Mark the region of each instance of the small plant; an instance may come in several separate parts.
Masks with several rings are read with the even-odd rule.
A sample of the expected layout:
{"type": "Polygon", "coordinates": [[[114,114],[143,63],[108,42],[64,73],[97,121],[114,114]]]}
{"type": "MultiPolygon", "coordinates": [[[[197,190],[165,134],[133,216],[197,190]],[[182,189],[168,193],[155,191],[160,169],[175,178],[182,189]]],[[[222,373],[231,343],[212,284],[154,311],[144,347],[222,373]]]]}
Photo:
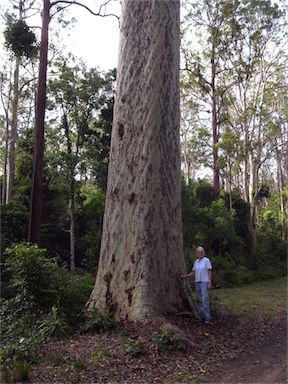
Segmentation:
{"type": "Polygon", "coordinates": [[[174,375],[170,379],[166,380],[165,380],[163,384],[183,383],[196,384],[200,384],[200,383],[199,379],[189,372],[185,372],[180,374],[174,375]]]}
{"type": "Polygon", "coordinates": [[[133,357],[137,357],[144,354],[144,345],[142,341],[140,340],[127,339],[129,340],[125,341],[123,346],[126,353],[132,356],[133,357]]]}
{"type": "Polygon", "coordinates": [[[43,359],[43,361],[53,365],[57,365],[58,366],[64,364],[66,361],[66,357],[59,353],[50,353],[52,354],[47,354],[43,359]]]}
{"type": "Polygon", "coordinates": [[[96,365],[107,356],[106,350],[105,352],[101,347],[96,347],[91,353],[90,358],[92,362],[92,364],[96,365]]]}
{"type": "Polygon", "coordinates": [[[15,376],[14,378],[16,382],[28,381],[29,379],[29,371],[30,371],[29,367],[26,362],[17,362],[15,366],[15,376]]]}
{"type": "Polygon", "coordinates": [[[42,322],[39,328],[40,328],[40,333],[42,333],[45,339],[49,339],[53,337],[57,338],[65,336],[66,334],[67,327],[65,323],[59,316],[57,306],[53,305],[50,313],[47,319],[42,322]]]}
{"type": "Polygon", "coordinates": [[[76,360],[73,364],[73,369],[77,372],[78,372],[85,369],[87,366],[84,360],[80,358],[76,360]]]}
{"type": "Polygon", "coordinates": [[[174,335],[173,333],[168,331],[161,330],[155,333],[154,333],[151,339],[153,345],[159,350],[182,350],[186,351],[187,350],[189,346],[189,342],[183,337],[177,336],[179,335],[174,335]]]}
{"type": "Polygon", "coordinates": [[[104,332],[112,330],[116,328],[116,323],[113,317],[111,312],[107,311],[104,315],[100,314],[98,311],[94,311],[90,317],[89,317],[84,326],[83,329],[84,332],[97,332],[104,331],[104,332]]]}

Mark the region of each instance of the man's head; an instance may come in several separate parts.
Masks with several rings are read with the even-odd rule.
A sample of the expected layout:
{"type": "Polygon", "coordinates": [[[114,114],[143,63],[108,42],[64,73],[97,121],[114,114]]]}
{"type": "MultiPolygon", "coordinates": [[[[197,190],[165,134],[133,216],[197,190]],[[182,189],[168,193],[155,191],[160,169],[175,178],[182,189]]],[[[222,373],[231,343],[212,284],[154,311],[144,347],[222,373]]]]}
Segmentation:
{"type": "Polygon", "coordinates": [[[198,248],[197,246],[196,253],[197,258],[201,258],[200,259],[204,257],[205,255],[205,251],[203,247],[199,246],[198,248]]]}

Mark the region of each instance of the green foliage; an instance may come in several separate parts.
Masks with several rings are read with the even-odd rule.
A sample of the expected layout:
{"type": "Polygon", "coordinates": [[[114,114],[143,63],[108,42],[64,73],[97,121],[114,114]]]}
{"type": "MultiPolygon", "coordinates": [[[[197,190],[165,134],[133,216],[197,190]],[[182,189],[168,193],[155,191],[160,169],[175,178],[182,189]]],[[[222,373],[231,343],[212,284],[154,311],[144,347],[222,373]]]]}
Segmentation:
{"type": "Polygon", "coordinates": [[[1,206],[1,253],[5,252],[4,251],[9,245],[23,241],[27,238],[28,228],[28,217],[29,213],[27,208],[21,202],[13,200],[7,204],[1,206]]]}
{"type": "Polygon", "coordinates": [[[39,329],[39,330],[43,335],[45,339],[58,338],[60,338],[66,335],[67,330],[67,326],[64,321],[60,318],[57,307],[53,304],[51,311],[46,319],[40,324],[39,329]]]}
{"type": "Polygon", "coordinates": [[[107,356],[107,352],[100,347],[95,347],[91,353],[90,358],[93,364],[96,365],[101,361],[107,356]]]}
{"type": "Polygon", "coordinates": [[[250,264],[251,267],[255,272],[257,279],[263,280],[268,279],[275,278],[279,276],[284,276],[287,272],[287,242],[271,233],[258,233],[258,240],[251,259],[250,264]]]}
{"type": "Polygon", "coordinates": [[[102,314],[95,310],[92,314],[88,314],[88,317],[86,322],[82,329],[83,332],[99,332],[104,331],[104,332],[112,330],[116,328],[117,324],[114,319],[112,314],[108,309],[105,314],[102,314]]]}
{"type": "Polygon", "coordinates": [[[29,381],[29,377],[30,369],[29,365],[26,362],[18,361],[13,368],[1,367],[1,383],[6,383],[4,384],[12,383],[25,382],[29,381]]]}
{"type": "Polygon", "coordinates": [[[124,342],[123,347],[125,352],[133,357],[138,357],[144,354],[145,352],[144,348],[144,344],[142,340],[135,340],[130,338],[124,342]]]}
{"type": "Polygon", "coordinates": [[[24,362],[18,362],[16,365],[15,370],[16,376],[15,374],[15,379],[18,381],[28,381],[29,377],[29,372],[30,370],[28,364],[24,362]]]}
{"type": "Polygon", "coordinates": [[[20,243],[6,250],[6,259],[4,263],[5,272],[8,277],[8,285],[11,289],[10,298],[3,300],[1,307],[1,359],[5,367],[12,369],[18,361],[35,361],[37,357],[37,348],[48,340],[65,336],[71,331],[70,327],[79,328],[84,319],[84,308],[93,287],[93,277],[87,274],[70,274],[60,268],[55,260],[47,257],[47,251],[36,246],[24,243],[20,243]]]}
{"type": "Polygon", "coordinates": [[[151,340],[153,345],[159,350],[163,351],[164,350],[182,350],[186,351],[188,349],[188,345],[187,340],[183,337],[178,336],[173,334],[172,332],[163,330],[162,330],[155,332],[152,336],[151,340]]]}
{"type": "Polygon", "coordinates": [[[39,332],[39,314],[35,314],[35,308],[31,307],[29,301],[24,297],[16,296],[15,298],[8,300],[3,300],[1,307],[1,360],[3,365],[10,367],[16,364],[17,361],[35,361],[37,357],[37,349],[45,340],[43,333],[39,332]]]}
{"type": "Polygon", "coordinates": [[[213,202],[213,192],[211,184],[205,181],[198,181],[200,182],[188,183],[190,185],[182,184],[182,211],[184,250],[186,254],[191,254],[191,250],[195,248],[200,244],[210,251],[215,255],[234,254],[235,252],[240,253],[244,245],[240,237],[236,232],[234,225],[235,220],[237,220],[237,213],[233,208],[231,211],[227,205],[229,203],[223,198],[213,202]]]}
{"type": "Polygon", "coordinates": [[[47,258],[47,251],[38,247],[37,245],[33,245],[26,243],[21,243],[4,250],[7,257],[4,263],[5,269],[10,276],[10,287],[14,290],[15,295],[19,295],[28,299],[34,304],[40,308],[44,309],[56,302],[59,295],[59,287],[60,283],[59,278],[59,268],[56,260],[47,258]]]}
{"type": "Polygon", "coordinates": [[[28,26],[24,20],[20,20],[14,21],[15,20],[10,20],[4,32],[5,42],[6,47],[10,49],[16,56],[21,57],[25,56],[26,57],[32,57],[36,55],[38,49],[36,41],[36,37],[35,35],[28,26]]]}
{"type": "Polygon", "coordinates": [[[87,366],[85,362],[82,358],[78,358],[73,364],[73,369],[77,372],[81,371],[85,369],[86,369],[87,366]]]}
{"type": "Polygon", "coordinates": [[[80,240],[83,245],[83,258],[81,262],[82,267],[94,273],[98,262],[98,257],[100,250],[102,222],[104,213],[105,195],[100,187],[90,184],[81,187],[80,196],[83,200],[83,207],[81,223],[82,232],[80,240]]]}
{"type": "Polygon", "coordinates": [[[85,305],[89,297],[94,285],[94,277],[87,273],[77,274],[63,273],[64,277],[63,280],[63,284],[59,298],[58,305],[60,310],[63,315],[65,320],[70,326],[74,328],[78,328],[80,323],[81,325],[85,318],[85,305]]]}

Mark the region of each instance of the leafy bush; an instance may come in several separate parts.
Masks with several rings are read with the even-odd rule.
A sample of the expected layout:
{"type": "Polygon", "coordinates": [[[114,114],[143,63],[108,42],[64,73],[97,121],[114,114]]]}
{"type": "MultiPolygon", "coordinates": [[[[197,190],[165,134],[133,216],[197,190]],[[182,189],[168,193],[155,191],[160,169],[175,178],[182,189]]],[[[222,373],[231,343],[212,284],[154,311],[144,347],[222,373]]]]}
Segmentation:
{"type": "Polygon", "coordinates": [[[63,280],[63,286],[59,297],[59,301],[58,305],[60,310],[63,314],[67,323],[74,328],[79,326],[84,321],[85,317],[85,305],[88,299],[93,288],[94,282],[94,277],[87,273],[83,274],[73,274],[62,272],[63,280]]]}
{"type": "Polygon", "coordinates": [[[70,274],[59,267],[55,259],[48,258],[46,250],[30,244],[22,243],[7,249],[4,265],[12,297],[8,299],[3,299],[1,307],[1,317],[2,321],[1,332],[1,359],[4,366],[12,370],[17,362],[26,362],[36,360],[37,350],[41,344],[52,338],[65,336],[69,330],[67,325],[79,328],[84,319],[84,310],[85,304],[93,287],[93,277],[87,274],[70,274]]]}
{"type": "Polygon", "coordinates": [[[236,268],[236,276],[238,285],[243,285],[251,283],[255,281],[255,275],[254,271],[243,265],[241,265],[236,268]]]}
{"type": "Polygon", "coordinates": [[[123,347],[125,351],[125,352],[133,357],[139,357],[139,356],[144,354],[144,346],[143,342],[144,341],[131,339],[129,337],[129,339],[125,341],[123,347]]]}
{"type": "Polygon", "coordinates": [[[37,357],[36,350],[44,341],[43,334],[39,332],[39,324],[38,315],[35,314],[29,305],[29,303],[19,303],[22,298],[17,297],[9,300],[3,300],[1,307],[1,363],[10,367],[15,365],[17,361],[35,361],[37,357]]]}
{"type": "Polygon", "coordinates": [[[14,291],[15,295],[21,295],[24,301],[24,297],[41,309],[46,309],[57,302],[59,296],[60,278],[58,265],[56,260],[47,258],[47,251],[38,247],[37,245],[31,245],[27,243],[21,243],[4,250],[7,257],[4,263],[4,268],[10,276],[10,286],[14,291]]]}
{"type": "Polygon", "coordinates": [[[25,240],[27,235],[28,229],[28,221],[29,212],[27,208],[21,203],[17,201],[12,201],[8,203],[10,204],[1,205],[1,253],[11,244],[21,241],[25,240]]]}

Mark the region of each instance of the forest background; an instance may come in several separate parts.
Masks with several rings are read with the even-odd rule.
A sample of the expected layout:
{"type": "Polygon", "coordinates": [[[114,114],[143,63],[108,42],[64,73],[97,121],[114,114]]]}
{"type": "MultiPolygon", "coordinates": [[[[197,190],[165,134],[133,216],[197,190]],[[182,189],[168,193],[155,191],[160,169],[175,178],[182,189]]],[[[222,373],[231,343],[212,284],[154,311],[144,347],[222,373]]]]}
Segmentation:
{"type": "MultiPolygon", "coordinates": [[[[182,220],[183,224],[184,253],[188,270],[193,264],[195,247],[203,245],[214,266],[213,283],[215,287],[233,286],[286,275],[288,196],[287,56],[287,21],[284,3],[273,4],[269,1],[187,1],[182,1],[180,82],[181,88],[182,220]]],[[[35,166],[35,96],[37,89],[40,41],[39,29],[31,21],[31,15],[40,14],[44,1],[10,0],[3,9],[2,29],[4,33],[5,53],[1,57],[1,114],[0,119],[1,141],[1,222],[2,296],[6,303],[19,299],[19,294],[33,296],[33,303],[46,313],[48,308],[61,312],[70,326],[75,326],[92,287],[98,264],[105,199],[115,87],[117,76],[115,68],[101,72],[97,66],[97,58],[104,52],[95,52],[95,67],[90,67],[74,52],[65,53],[65,31],[76,27],[69,14],[67,4],[56,4],[50,25],[47,82],[47,97],[43,170],[43,198],[37,247],[28,244],[31,218],[31,192],[33,184],[33,161],[35,166]],[[41,302],[41,292],[47,292],[47,302],[41,302]],[[71,315],[71,305],[75,310],[71,315]]],[[[101,8],[101,2],[90,4],[84,0],[85,7],[93,6],[93,13],[109,14],[109,3],[101,8]]],[[[109,16],[114,20],[116,26],[119,17],[109,16]]],[[[95,24],[101,18],[95,15],[95,24]]]]}

